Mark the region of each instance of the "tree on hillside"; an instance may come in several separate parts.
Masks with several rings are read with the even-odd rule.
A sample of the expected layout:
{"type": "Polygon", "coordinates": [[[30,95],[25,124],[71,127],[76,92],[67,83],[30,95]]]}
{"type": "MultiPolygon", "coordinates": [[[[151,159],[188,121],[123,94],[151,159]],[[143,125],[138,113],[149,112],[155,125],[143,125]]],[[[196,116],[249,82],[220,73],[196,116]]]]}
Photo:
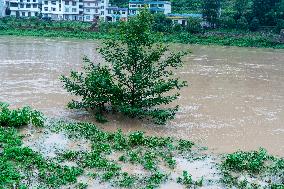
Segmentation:
{"type": "Polygon", "coordinates": [[[248,11],[249,5],[249,0],[236,0],[234,7],[234,8],[236,12],[236,16],[235,14],[236,19],[239,19],[244,16],[247,11],[248,11]]]}
{"type": "Polygon", "coordinates": [[[203,3],[203,16],[209,23],[212,28],[214,28],[216,26],[218,19],[218,18],[220,15],[220,0],[204,0],[203,3]]]}
{"type": "Polygon", "coordinates": [[[276,6],[277,14],[277,18],[280,19],[284,19],[284,0],[281,0],[276,6]]]}
{"type": "Polygon", "coordinates": [[[109,66],[97,65],[87,60],[88,65],[84,72],[72,72],[70,77],[62,76],[62,80],[66,89],[77,96],[81,96],[82,100],[78,102],[74,100],[74,108],[85,108],[95,110],[99,116],[108,109],[120,112],[128,116],[133,117],[152,119],[157,123],[162,124],[168,120],[173,118],[179,106],[168,108],[168,106],[161,108],[160,105],[166,105],[177,99],[180,94],[176,91],[187,85],[185,81],[181,81],[176,77],[173,70],[183,65],[181,59],[185,53],[168,53],[168,47],[161,44],[155,44],[151,34],[151,28],[153,20],[153,16],[147,11],[143,9],[138,16],[132,18],[127,22],[121,23],[118,28],[118,38],[110,40],[104,42],[104,46],[98,50],[104,59],[109,63],[109,66]]]}
{"type": "Polygon", "coordinates": [[[156,32],[163,32],[170,33],[172,32],[173,24],[171,19],[167,18],[165,14],[158,13],[160,14],[154,14],[153,16],[154,18],[152,26],[152,30],[156,32]]]}
{"type": "Polygon", "coordinates": [[[275,15],[274,12],[276,8],[277,3],[281,1],[279,0],[253,0],[252,10],[253,12],[253,17],[257,18],[260,22],[261,25],[273,25],[275,24],[274,15],[275,15]]]}

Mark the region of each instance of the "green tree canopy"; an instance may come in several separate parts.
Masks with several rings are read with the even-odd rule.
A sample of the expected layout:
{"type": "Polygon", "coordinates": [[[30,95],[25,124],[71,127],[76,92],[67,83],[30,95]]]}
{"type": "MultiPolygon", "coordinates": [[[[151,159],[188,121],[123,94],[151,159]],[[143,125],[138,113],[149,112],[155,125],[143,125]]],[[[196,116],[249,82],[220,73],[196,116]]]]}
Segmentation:
{"type": "Polygon", "coordinates": [[[111,67],[88,63],[93,66],[88,66],[84,73],[72,72],[70,78],[62,76],[62,80],[66,89],[74,94],[82,97],[82,101],[78,102],[73,102],[75,108],[90,108],[95,110],[101,114],[106,108],[110,106],[112,110],[120,112],[128,116],[133,117],[152,119],[157,123],[162,124],[168,120],[173,118],[179,106],[169,108],[165,106],[177,99],[180,94],[176,91],[187,85],[185,81],[181,81],[176,77],[173,70],[183,65],[181,59],[185,53],[181,52],[175,53],[170,53],[168,47],[162,44],[156,44],[152,38],[151,29],[153,22],[153,16],[147,10],[142,10],[137,16],[132,18],[127,22],[123,22],[119,24],[117,38],[105,41],[103,46],[99,50],[102,56],[111,67]]]}

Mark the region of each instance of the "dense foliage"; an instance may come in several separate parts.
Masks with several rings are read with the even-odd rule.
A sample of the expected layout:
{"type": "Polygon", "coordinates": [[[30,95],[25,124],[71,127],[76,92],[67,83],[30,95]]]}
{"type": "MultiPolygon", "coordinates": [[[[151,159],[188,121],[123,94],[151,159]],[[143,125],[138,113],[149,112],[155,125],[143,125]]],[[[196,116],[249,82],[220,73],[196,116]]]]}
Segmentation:
{"type": "Polygon", "coordinates": [[[43,126],[44,122],[44,119],[43,114],[36,110],[33,110],[29,107],[25,107],[20,109],[10,110],[8,104],[1,102],[0,103],[0,126],[5,127],[16,127],[25,126],[29,124],[33,124],[35,126],[43,126]]]}
{"type": "MultiPolygon", "coordinates": [[[[175,170],[176,166],[176,162],[175,157],[187,154],[191,151],[194,144],[190,141],[184,140],[178,140],[168,137],[160,137],[146,136],[143,132],[139,131],[125,134],[120,130],[113,133],[104,131],[92,124],[88,123],[74,123],[58,122],[55,129],[59,132],[65,132],[71,139],[84,139],[91,142],[92,146],[90,151],[85,152],[67,151],[60,154],[59,157],[60,161],[76,162],[76,164],[85,169],[94,170],[94,172],[88,174],[92,178],[96,178],[104,182],[109,182],[120,188],[133,188],[137,187],[142,188],[157,188],[171,176],[171,171],[175,170]],[[134,165],[138,170],[141,166],[146,173],[140,174],[131,174],[122,169],[126,164],[134,165]],[[164,170],[161,165],[165,166],[170,172],[164,170]]],[[[195,183],[194,181],[190,185],[194,187],[195,183]]],[[[181,182],[181,184],[189,185],[190,184],[181,182]]]]}
{"type": "Polygon", "coordinates": [[[248,152],[242,151],[235,152],[231,154],[227,154],[224,160],[221,165],[221,169],[223,176],[222,180],[225,185],[230,188],[234,187],[241,188],[263,188],[280,189],[284,188],[284,182],[283,184],[284,174],[284,158],[277,158],[268,154],[267,151],[261,148],[257,151],[252,151],[248,152]],[[259,178],[263,181],[268,180],[270,184],[266,187],[254,181],[254,178],[259,178]]]}
{"type": "Polygon", "coordinates": [[[82,174],[82,169],[78,168],[62,166],[56,163],[44,159],[41,154],[27,147],[22,147],[22,137],[15,128],[32,124],[35,126],[44,126],[44,119],[42,114],[36,110],[32,110],[28,107],[15,110],[10,110],[7,104],[1,102],[0,107],[0,189],[13,188],[19,188],[24,189],[33,187],[32,185],[36,177],[41,187],[46,188],[57,188],[60,186],[76,182],[77,176],[82,174]]]}
{"type": "Polygon", "coordinates": [[[173,70],[183,65],[181,59],[184,53],[171,53],[163,59],[161,59],[169,49],[165,46],[161,44],[156,44],[151,35],[152,15],[146,11],[142,11],[137,17],[130,19],[128,22],[119,24],[119,34],[117,39],[109,40],[104,42],[104,47],[100,48],[99,51],[104,59],[112,66],[110,67],[99,64],[95,64],[87,60],[87,66],[84,66],[85,73],[76,72],[72,72],[70,78],[63,76],[62,80],[66,89],[76,95],[82,97],[81,102],[73,101],[69,106],[73,108],[83,108],[95,110],[97,114],[101,115],[105,110],[109,109],[120,112],[130,117],[147,118],[153,119],[156,123],[163,124],[169,119],[173,119],[178,107],[170,108],[159,108],[160,105],[166,105],[177,99],[179,93],[170,94],[171,91],[179,90],[186,85],[186,82],[182,81],[175,77],[173,70]]]}
{"type": "Polygon", "coordinates": [[[221,13],[221,4],[220,0],[205,0],[203,3],[203,7],[202,11],[204,19],[206,19],[209,24],[209,25],[211,28],[215,28],[219,17],[221,13]]]}

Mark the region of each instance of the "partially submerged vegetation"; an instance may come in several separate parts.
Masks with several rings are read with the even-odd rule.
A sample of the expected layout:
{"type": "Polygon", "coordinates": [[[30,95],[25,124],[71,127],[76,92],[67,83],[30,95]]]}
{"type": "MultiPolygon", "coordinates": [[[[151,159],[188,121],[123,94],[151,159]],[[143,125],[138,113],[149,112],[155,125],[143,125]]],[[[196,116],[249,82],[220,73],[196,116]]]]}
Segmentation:
{"type": "Polygon", "coordinates": [[[265,149],[259,149],[259,151],[246,152],[240,151],[230,154],[226,155],[224,160],[221,165],[221,168],[223,176],[222,182],[229,187],[246,188],[259,188],[284,189],[284,158],[277,158],[268,154],[265,149]]]}
{"type": "MultiPolygon", "coordinates": [[[[59,121],[51,120],[43,125],[33,125],[52,133],[62,133],[71,140],[82,140],[91,145],[88,150],[76,150],[69,148],[58,151],[54,157],[48,157],[38,148],[23,143],[21,139],[31,137],[31,135],[22,136],[17,128],[22,129],[32,122],[23,122],[15,127],[2,121],[0,128],[0,188],[82,188],[106,186],[113,188],[158,188],[168,183],[172,183],[189,188],[198,188],[204,186],[222,188],[261,188],[282,189],[284,185],[284,159],[269,155],[263,148],[258,151],[246,152],[240,151],[222,156],[215,156],[205,155],[202,148],[190,141],[165,137],[148,136],[139,131],[127,134],[119,130],[115,132],[107,132],[90,123],[59,121]],[[213,177],[204,170],[204,164],[209,168],[206,169],[213,171],[213,177]],[[199,168],[205,173],[201,176],[195,176],[199,168]],[[215,160],[210,166],[206,163],[207,159],[215,160]]],[[[18,120],[27,119],[24,114],[13,114],[11,118],[18,120]]],[[[1,108],[0,118],[6,117],[1,108]]],[[[7,109],[11,112],[16,111],[21,112],[22,109],[14,110],[7,109]]],[[[42,116],[37,116],[38,120],[44,121],[42,116]]]]}
{"type": "Polygon", "coordinates": [[[108,112],[118,112],[132,118],[148,119],[153,121],[158,124],[164,124],[169,120],[174,118],[179,106],[170,106],[172,102],[178,98],[180,89],[187,86],[187,82],[177,77],[173,71],[183,66],[182,58],[187,52],[172,52],[167,46],[155,42],[152,38],[151,31],[151,27],[153,20],[153,16],[146,11],[141,11],[139,15],[131,19],[127,23],[122,23],[118,26],[117,31],[118,35],[116,40],[110,40],[104,41],[104,45],[98,50],[107,64],[106,66],[100,63],[92,62],[86,57],[84,60],[83,72],[71,71],[70,76],[62,76],[61,79],[66,90],[72,94],[80,97],[80,100],[73,100],[68,105],[69,108],[93,110],[98,121],[105,122],[104,114],[108,112]]]}

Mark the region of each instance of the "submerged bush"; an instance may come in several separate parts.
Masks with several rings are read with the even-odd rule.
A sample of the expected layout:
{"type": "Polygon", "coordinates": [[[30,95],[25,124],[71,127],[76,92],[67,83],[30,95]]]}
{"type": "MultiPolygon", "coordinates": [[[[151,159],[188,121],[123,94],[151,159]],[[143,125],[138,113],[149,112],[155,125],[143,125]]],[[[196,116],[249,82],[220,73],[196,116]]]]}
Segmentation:
{"type": "Polygon", "coordinates": [[[33,124],[35,126],[43,126],[44,122],[44,118],[42,113],[36,110],[32,110],[30,107],[26,107],[13,110],[10,110],[8,104],[1,102],[0,103],[0,126],[7,127],[17,127],[24,126],[29,124],[33,124]]]}
{"type": "Polygon", "coordinates": [[[230,154],[227,155],[225,161],[223,162],[223,166],[229,169],[236,171],[244,171],[253,172],[253,173],[262,171],[265,167],[265,161],[268,160],[269,157],[267,153],[264,149],[260,149],[259,151],[248,152],[244,152],[240,151],[230,154]]]}
{"type": "Polygon", "coordinates": [[[109,109],[120,112],[134,119],[134,117],[152,119],[155,123],[164,124],[168,119],[173,119],[178,107],[168,108],[160,108],[159,105],[166,105],[177,99],[179,95],[177,92],[173,94],[168,92],[179,90],[186,85],[186,81],[180,81],[174,74],[173,70],[183,65],[181,59],[185,53],[181,52],[177,53],[172,53],[164,59],[160,58],[170,49],[161,44],[156,44],[152,34],[151,36],[152,15],[146,11],[142,11],[137,17],[131,18],[127,23],[120,23],[117,31],[119,34],[116,39],[111,39],[104,42],[104,46],[98,50],[104,59],[110,64],[110,67],[98,65],[88,62],[88,66],[84,67],[85,72],[72,72],[69,78],[64,76],[61,78],[67,91],[83,98],[80,102],[73,101],[69,103],[69,107],[76,108],[85,108],[95,110],[97,115],[102,115],[102,113],[109,109]]]}

